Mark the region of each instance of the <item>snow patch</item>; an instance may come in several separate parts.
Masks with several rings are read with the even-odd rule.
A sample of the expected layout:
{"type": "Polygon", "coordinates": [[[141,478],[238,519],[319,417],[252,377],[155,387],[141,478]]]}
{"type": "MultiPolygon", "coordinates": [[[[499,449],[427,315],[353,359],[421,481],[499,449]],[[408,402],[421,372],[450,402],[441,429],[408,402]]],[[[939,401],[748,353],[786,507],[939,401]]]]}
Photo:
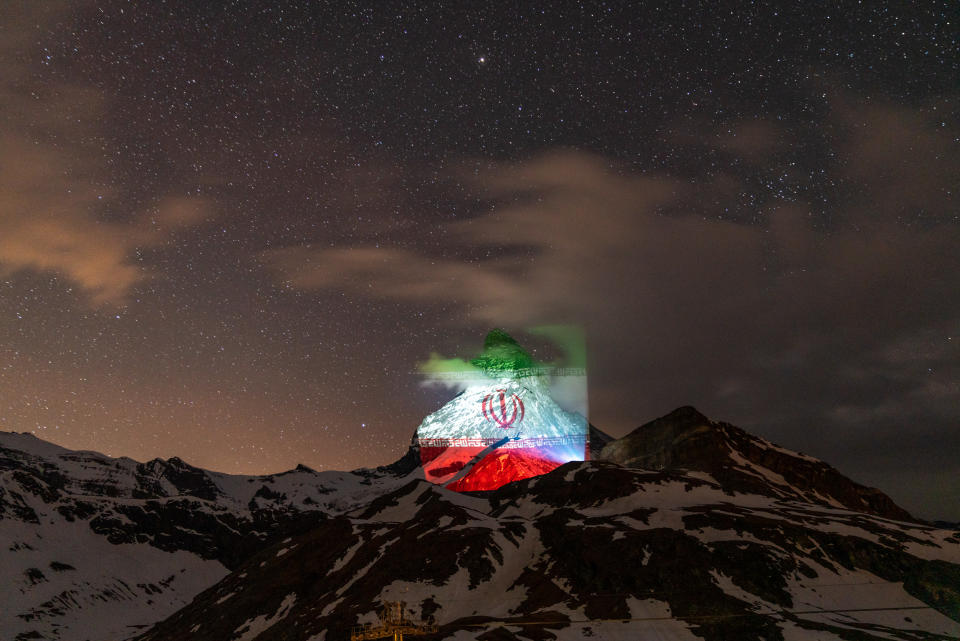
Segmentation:
{"type": "Polygon", "coordinates": [[[0,582],[0,629],[6,639],[35,630],[49,639],[74,639],[79,630],[91,639],[123,639],[129,637],[134,626],[149,626],[169,616],[189,603],[195,595],[214,584],[229,573],[218,561],[206,560],[186,551],[166,552],[145,544],[114,544],[91,530],[86,522],[58,520],[54,526],[2,519],[0,523],[0,550],[4,580],[0,582]],[[46,580],[32,585],[25,574],[29,568],[41,568],[46,580]],[[68,564],[75,570],[60,572],[48,571],[51,562],[68,564]],[[29,542],[30,548],[22,546],[13,551],[17,542],[29,542]]]}
{"type": "Polygon", "coordinates": [[[271,615],[261,615],[248,620],[235,629],[234,634],[238,633],[241,635],[233,638],[233,641],[253,641],[262,633],[286,617],[296,601],[296,593],[291,593],[286,596],[281,603],[276,611],[271,615]]]}

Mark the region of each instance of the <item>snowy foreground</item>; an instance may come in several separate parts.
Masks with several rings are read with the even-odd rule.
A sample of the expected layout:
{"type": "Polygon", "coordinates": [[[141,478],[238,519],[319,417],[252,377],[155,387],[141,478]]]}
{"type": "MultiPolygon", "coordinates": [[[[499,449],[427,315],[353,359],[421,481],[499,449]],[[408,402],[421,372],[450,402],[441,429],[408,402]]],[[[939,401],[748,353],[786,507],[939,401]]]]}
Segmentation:
{"type": "Polygon", "coordinates": [[[960,534],[915,522],[879,492],[858,486],[819,461],[777,447],[725,424],[715,424],[689,409],[660,419],[603,448],[604,460],[568,464],[548,474],[480,494],[458,494],[429,483],[411,466],[343,473],[318,473],[303,467],[284,474],[259,477],[223,475],[194,468],[177,459],[144,463],[63,449],[27,435],[0,433],[0,537],[3,575],[0,638],[82,640],[346,640],[352,625],[374,621],[382,601],[405,600],[410,618],[436,619],[440,639],[957,639],[960,632],[960,534]]]}
{"type": "Polygon", "coordinates": [[[345,639],[351,624],[374,621],[381,601],[404,600],[415,618],[433,616],[441,626],[441,638],[472,639],[496,629],[506,638],[823,639],[956,638],[960,624],[929,605],[931,595],[956,587],[960,569],[960,541],[950,532],[829,507],[777,500],[755,495],[729,495],[711,479],[627,469],[603,462],[569,464],[555,472],[484,497],[459,495],[418,480],[364,507],[328,521],[316,529],[266,549],[143,638],[153,641],[182,638],[191,632],[207,639],[345,639]]]}
{"type": "Polygon", "coordinates": [[[125,458],[114,459],[98,453],[70,451],[26,434],[0,432],[0,548],[2,575],[0,591],[0,639],[118,640],[128,638],[188,604],[198,593],[224,577],[243,558],[291,530],[306,529],[330,513],[338,513],[365,502],[401,482],[395,478],[336,472],[320,473],[304,468],[272,476],[237,476],[199,470],[177,459],[141,463],[125,458]]]}

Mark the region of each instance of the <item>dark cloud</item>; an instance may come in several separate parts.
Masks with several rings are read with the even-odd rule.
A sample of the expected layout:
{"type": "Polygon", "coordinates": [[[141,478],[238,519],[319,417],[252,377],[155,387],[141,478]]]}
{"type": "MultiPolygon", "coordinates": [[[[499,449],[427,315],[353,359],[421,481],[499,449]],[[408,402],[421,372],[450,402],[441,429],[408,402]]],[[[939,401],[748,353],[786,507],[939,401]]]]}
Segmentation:
{"type": "Polygon", "coordinates": [[[863,223],[894,220],[898,221],[957,222],[957,190],[960,184],[960,156],[956,152],[958,122],[951,108],[951,98],[944,98],[914,108],[876,100],[857,99],[840,93],[832,116],[844,141],[841,151],[840,164],[842,175],[852,183],[851,204],[847,212],[863,223]]]}

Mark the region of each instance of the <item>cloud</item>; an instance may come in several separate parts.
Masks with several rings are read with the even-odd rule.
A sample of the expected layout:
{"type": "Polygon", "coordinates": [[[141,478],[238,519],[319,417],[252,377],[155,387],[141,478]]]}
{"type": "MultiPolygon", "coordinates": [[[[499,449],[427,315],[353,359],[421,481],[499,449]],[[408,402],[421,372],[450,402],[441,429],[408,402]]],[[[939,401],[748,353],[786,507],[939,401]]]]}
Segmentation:
{"type": "MultiPolygon", "coordinates": [[[[898,147],[911,140],[910,159],[953,166],[942,151],[953,133],[900,107],[879,105],[859,112],[856,130],[844,130],[852,112],[838,109],[827,124],[847,133],[837,138],[836,162],[826,167],[839,185],[832,226],[815,225],[817,209],[802,202],[773,201],[760,211],[763,224],[744,224],[682,212],[692,192],[711,200],[710,189],[664,174],[634,174],[605,157],[569,149],[518,162],[492,164],[456,177],[471,181],[475,196],[493,203],[488,213],[444,225],[424,244],[340,247],[295,246],[271,251],[260,256],[283,284],[301,290],[339,290],[358,296],[461,308],[477,325],[515,327],[558,322],[583,323],[590,337],[592,406],[599,424],[626,427],[672,406],[692,402],[705,404],[705,410],[744,421],[774,416],[834,421],[847,409],[876,402],[885,395],[897,396],[902,407],[913,401],[960,402],[960,392],[948,385],[924,383],[924,390],[885,384],[898,364],[882,362],[883,372],[858,381],[838,378],[843,366],[871,364],[877,351],[915,332],[960,324],[960,253],[960,227],[953,223],[914,224],[903,217],[919,204],[930,210],[945,210],[955,175],[939,166],[924,175],[922,196],[914,186],[922,167],[903,171],[898,147]],[[877,188],[883,203],[865,196],[877,188]]],[[[743,152],[755,157],[768,145],[769,131],[764,124],[743,152]]]]}
{"type": "Polygon", "coordinates": [[[581,301],[565,299],[556,288],[564,283],[573,289],[590,278],[590,265],[596,262],[594,251],[618,256],[631,253],[635,239],[622,231],[638,214],[669,199],[669,187],[657,181],[614,176],[606,173],[601,159],[574,153],[561,153],[532,162],[490,168],[479,184],[486,198],[511,200],[518,194],[528,201],[509,207],[499,207],[489,215],[443,227],[451,247],[493,248],[499,257],[474,262],[432,255],[428,252],[396,248],[353,247],[342,249],[292,247],[264,253],[262,258],[287,284],[301,289],[344,288],[376,296],[419,302],[452,300],[468,307],[485,320],[518,324],[555,320],[554,316],[570,306],[579,307],[581,301]],[[600,209],[601,213],[588,217],[582,215],[600,209]]]}
{"type": "Polygon", "coordinates": [[[478,180],[485,196],[499,203],[489,215],[444,226],[444,235],[452,248],[498,248],[500,256],[480,261],[435,255],[428,249],[357,247],[335,249],[300,246],[271,251],[262,257],[288,285],[302,289],[343,289],[361,295],[428,303],[441,300],[460,304],[484,321],[521,325],[594,316],[598,313],[630,314],[636,328],[661,334],[664,327],[697,329],[708,313],[712,323],[781,326],[791,318],[834,324],[857,325],[859,318],[846,312],[851,306],[873,317],[875,323],[896,323],[912,303],[928,304],[947,291],[944,272],[955,262],[956,229],[910,230],[880,219],[869,229],[845,228],[826,234],[814,230],[804,207],[786,204],[767,208],[767,226],[752,226],[694,216],[665,216],[660,211],[680,200],[685,185],[673,178],[637,176],[611,169],[605,158],[567,151],[520,163],[493,167],[478,180]]]}
{"type": "Polygon", "coordinates": [[[768,162],[772,156],[788,151],[786,133],[782,127],[771,121],[761,119],[737,122],[720,128],[706,118],[689,117],[684,122],[673,126],[665,138],[668,143],[687,147],[712,149],[738,156],[742,160],[755,163],[768,162]]]}
{"type": "Polygon", "coordinates": [[[124,195],[111,186],[117,183],[99,141],[104,139],[102,128],[105,112],[104,98],[91,88],[63,81],[42,83],[35,77],[40,53],[28,34],[60,18],[69,7],[53,5],[41,7],[26,2],[9,12],[5,43],[0,46],[0,63],[5,71],[0,82],[0,110],[6,117],[4,132],[0,137],[0,275],[29,270],[55,273],[76,284],[94,305],[122,303],[132,287],[152,275],[132,258],[136,249],[159,245],[171,233],[192,225],[210,215],[209,205],[199,198],[161,197],[152,211],[141,214],[124,211],[124,195]]]}
{"type": "Polygon", "coordinates": [[[106,222],[95,214],[113,201],[113,194],[84,177],[70,179],[71,165],[62,153],[6,136],[0,139],[3,150],[0,154],[0,273],[9,273],[24,269],[54,272],[76,283],[96,305],[122,302],[132,287],[149,276],[148,272],[130,258],[136,249],[153,246],[163,242],[169,232],[194,224],[206,215],[207,204],[200,199],[178,198],[163,199],[152,216],[145,215],[124,223],[106,222]]]}
{"type": "Polygon", "coordinates": [[[948,221],[957,222],[956,203],[957,177],[960,173],[960,156],[956,152],[956,124],[949,115],[951,108],[950,98],[917,107],[911,107],[886,102],[862,100],[848,94],[840,94],[831,114],[840,136],[844,138],[840,162],[842,175],[860,188],[853,193],[852,213],[861,213],[860,222],[883,219],[906,220],[920,214],[929,221],[942,222],[948,221]]]}

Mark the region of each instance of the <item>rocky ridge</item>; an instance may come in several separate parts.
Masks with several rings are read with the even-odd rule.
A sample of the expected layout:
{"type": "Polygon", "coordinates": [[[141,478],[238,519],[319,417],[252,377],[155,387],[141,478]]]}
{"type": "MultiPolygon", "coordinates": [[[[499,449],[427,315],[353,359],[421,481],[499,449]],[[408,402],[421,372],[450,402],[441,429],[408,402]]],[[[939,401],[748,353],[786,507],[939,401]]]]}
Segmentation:
{"type": "MultiPolygon", "coordinates": [[[[192,634],[198,638],[324,641],[348,637],[351,626],[375,621],[378,608],[386,601],[405,600],[410,618],[434,619],[441,627],[435,639],[637,639],[949,639],[960,633],[960,533],[916,521],[879,491],[855,483],[821,461],[785,449],[683,407],[614,441],[594,429],[599,460],[567,464],[543,476],[512,483],[492,492],[457,494],[417,479],[361,508],[333,517],[307,533],[290,537],[258,554],[188,606],[141,637],[142,641],[166,641],[192,634]]],[[[403,460],[415,461],[415,444],[403,460]]]]}
{"type": "Polygon", "coordinates": [[[0,614],[0,638],[92,640],[125,638],[188,603],[195,595],[273,541],[311,529],[327,517],[366,502],[401,481],[389,474],[318,472],[302,466],[285,473],[262,476],[242,476],[217,473],[194,467],[178,458],[141,463],[125,458],[112,458],[95,452],[73,451],[48,443],[28,434],[0,433],[0,551],[5,577],[0,592],[4,605],[0,614]]]}
{"type": "Polygon", "coordinates": [[[492,492],[457,494],[422,480],[415,445],[393,465],[351,473],[315,472],[303,466],[284,474],[256,477],[224,475],[195,468],[178,459],[144,463],[67,450],[26,435],[0,433],[0,553],[10,578],[0,590],[5,605],[0,631],[14,639],[191,639],[324,641],[349,637],[350,626],[373,621],[384,600],[406,600],[412,617],[434,618],[441,627],[436,639],[633,639],[647,636],[683,639],[947,639],[960,634],[960,533],[916,521],[879,491],[858,485],[821,461],[783,449],[728,424],[711,421],[691,408],[681,408],[616,441],[592,427],[590,461],[567,464],[543,476],[512,483],[492,492]]]}
{"type": "Polygon", "coordinates": [[[372,621],[384,601],[404,600],[413,619],[435,619],[441,628],[435,639],[628,639],[645,638],[710,639],[949,639],[960,630],[960,542],[954,533],[829,506],[729,492],[708,478],[669,471],[650,471],[597,461],[567,464],[550,473],[477,496],[460,495],[418,479],[364,507],[328,520],[309,532],[289,538],[261,552],[179,612],[139,638],[143,641],[164,641],[184,638],[330,641],[348,638],[351,626],[372,621]]]}
{"type": "Polygon", "coordinates": [[[728,423],[712,421],[690,406],[685,406],[640,427],[622,438],[608,444],[599,452],[598,458],[633,467],[706,472],[727,490],[748,493],[757,493],[837,506],[898,520],[913,521],[913,517],[879,490],[861,485],[851,480],[823,461],[780,447],[728,423]]]}

